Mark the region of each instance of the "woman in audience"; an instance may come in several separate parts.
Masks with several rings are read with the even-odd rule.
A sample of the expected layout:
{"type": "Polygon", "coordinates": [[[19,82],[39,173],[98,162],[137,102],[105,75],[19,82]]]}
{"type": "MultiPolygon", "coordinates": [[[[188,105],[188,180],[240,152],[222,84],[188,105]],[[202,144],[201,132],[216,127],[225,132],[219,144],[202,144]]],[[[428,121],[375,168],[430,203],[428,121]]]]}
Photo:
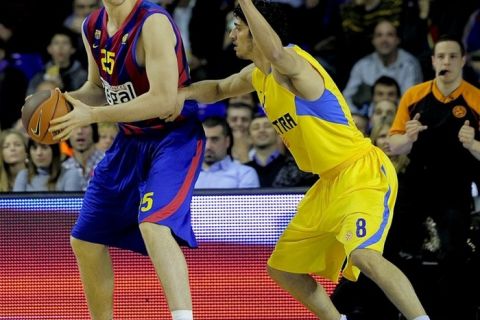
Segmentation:
{"type": "Polygon", "coordinates": [[[408,164],[409,160],[407,155],[398,155],[392,156],[390,148],[388,141],[388,133],[392,123],[393,119],[387,117],[375,123],[372,128],[370,136],[372,143],[382,149],[389,157],[393,164],[399,176],[399,178],[408,164]]]}
{"type": "Polygon", "coordinates": [[[25,168],[27,159],[27,146],[26,139],[21,132],[14,129],[8,129],[0,133],[0,146],[2,147],[2,151],[0,154],[0,192],[7,192],[12,191],[15,179],[18,173],[25,168]]]}
{"type": "Polygon", "coordinates": [[[38,143],[32,140],[28,140],[28,154],[29,160],[26,169],[19,172],[16,178],[13,191],[81,191],[81,178],[77,170],[73,169],[64,169],[61,164],[61,159],[60,148],[58,144],[48,145],[38,143]]]}
{"type": "Polygon", "coordinates": [[[119,130],[117,124],[115,123],[99,123],[98,126],[99,139],[95,146],[101,151],[105,152],[109,149],[113,142],[119,130]]]}

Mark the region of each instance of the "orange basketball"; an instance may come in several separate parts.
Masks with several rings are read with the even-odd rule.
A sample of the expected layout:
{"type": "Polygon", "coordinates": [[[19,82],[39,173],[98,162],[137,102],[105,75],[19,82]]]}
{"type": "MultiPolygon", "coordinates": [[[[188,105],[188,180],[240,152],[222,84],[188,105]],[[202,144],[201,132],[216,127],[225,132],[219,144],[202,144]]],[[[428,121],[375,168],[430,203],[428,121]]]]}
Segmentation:
{"type": "Polygon", "coordinates": [[[54,89],[50,90],[45,90],[34,94],[26,100],[22,110],[22,119],[23,125],[30,137],[38,143],[47,144],[54,144],[58,142],[54,140],[52,135],[48,130],[50,126],[50,120],[64,115],[71,111],[72,107],[66,100],[62,93],[54,89]]]}

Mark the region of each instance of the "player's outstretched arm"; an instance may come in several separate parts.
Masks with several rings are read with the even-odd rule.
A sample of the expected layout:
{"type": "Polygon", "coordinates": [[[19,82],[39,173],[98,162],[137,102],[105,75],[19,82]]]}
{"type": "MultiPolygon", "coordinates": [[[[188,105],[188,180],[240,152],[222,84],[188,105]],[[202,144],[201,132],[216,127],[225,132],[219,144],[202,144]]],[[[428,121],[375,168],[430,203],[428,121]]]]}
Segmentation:
{"type": "Polygon", "coordinates": [[[240,95],[254,91],[251,74],[255,66],[252,63],[244,68],[238,73],[232,75],[224,79],[218,80],[205,80],[193,83],[186,87],[179,89],[176,101],[176,111],[165,119],[167,121],[174,121],[179,114],[181,113],[185,100],[195,100],[201,103],[211,103],[226,99],[230,97],[240,95]]]}
{"type": "Polygon", "coordinates": [[[187,87],[181,89],[182,93],[185,97],[186,100],[191,99],[203,103],[211,103],[231,97],[251,92],[254,90],[252,83],[252,72],[254,68],[253,63],[244,68],[239,72],[221,80],[205,80],[194,83],[187,87]]]}

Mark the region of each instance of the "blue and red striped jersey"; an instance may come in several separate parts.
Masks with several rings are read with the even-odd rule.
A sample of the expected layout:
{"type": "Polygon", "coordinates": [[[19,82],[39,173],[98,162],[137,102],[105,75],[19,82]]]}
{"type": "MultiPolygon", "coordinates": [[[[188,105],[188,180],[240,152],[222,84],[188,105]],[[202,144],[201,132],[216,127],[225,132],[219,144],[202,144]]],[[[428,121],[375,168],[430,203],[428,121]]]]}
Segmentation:
{"type": "MultiPolygon", "coordinates": [[[[144,23],[151,14],[164,14],[171,23],[177,39],[175,47],[179,74],[178,87],[184,87],[190,83],[189,68],[180,33],[171,16],[163,7],[144,0],[138,0],[131,12],[120,28],[113,36],[109,36],[107,30],[108,17],[105,8],[100,8],[88,16],[83,26],[83,31],[87,39],[98,68],[105,93],[107,102],[112,105],[129,101],[149,90],[149,83],[145,67],[138,64],[136,58],[136,46],[144,23]]],[[[120,128],[127,134],[133,135],[142,134],[154,131],[163,131],[169,128],[171,124],[157,118],[142,121],[127,123],[120,123],[120,128]]],[[[197,114],[196,103],[188,102],[176,121],[180,121],[187,115],[197,114]]]]}

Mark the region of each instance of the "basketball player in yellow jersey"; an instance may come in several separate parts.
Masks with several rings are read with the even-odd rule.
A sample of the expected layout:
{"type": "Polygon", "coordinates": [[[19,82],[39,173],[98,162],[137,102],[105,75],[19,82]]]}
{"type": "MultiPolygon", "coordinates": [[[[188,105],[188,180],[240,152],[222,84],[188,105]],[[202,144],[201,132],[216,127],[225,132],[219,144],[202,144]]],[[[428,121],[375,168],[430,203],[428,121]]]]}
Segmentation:
{"type": "Polygon", "coordinates": [[[404,315],[408,320],[429,320],[409,281],[401,271],[382,256],[385,241],[391,222],[397,190],[396,172],[385,154],[370,143],[355,126],[345,101],[335,84],[319,63],[307,53],[296,46],[283,46],[279,31],[285,22],[277,20],[282,16],[275,5],[268,2],[253,2],[249,0],[240,0],[235,12],[235,26],[230,35],[238,57],[254,62],[238,73],[221,80],[208,80],[195,83],[179,92],[178,105],[183,105],[184,99],[194,99],[204,103],[213,102],[255,90],[267,115],[302,170],[320,174],[320,179],[307,193],[299,205],[298,211],[280,238],[268,262],[268,273],[279,285],[323,320],[347,319],[334,306],[324,289],[310,274],[317,274],[337,282],[344,262],[343,276],[354,281],[358,278],[360,271],[373,280],[404,315]]]}

